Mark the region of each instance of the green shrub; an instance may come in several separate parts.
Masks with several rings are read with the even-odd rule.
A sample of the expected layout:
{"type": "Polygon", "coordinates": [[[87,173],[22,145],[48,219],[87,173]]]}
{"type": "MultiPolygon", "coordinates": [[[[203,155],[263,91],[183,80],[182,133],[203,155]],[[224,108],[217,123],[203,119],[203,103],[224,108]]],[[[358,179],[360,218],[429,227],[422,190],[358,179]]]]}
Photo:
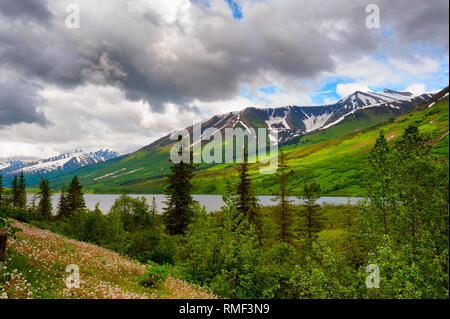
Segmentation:
{"type": "Polygon", "coordinates": [[[169,273],[167,266],[162,265],[158,265],[150,261],[149,262],[150,266],[148,267],[147,268],[147,272],[140,277],[140,284],[145,287],[157,287],[164,283],[168,276],[168,271],[169,273]]]}

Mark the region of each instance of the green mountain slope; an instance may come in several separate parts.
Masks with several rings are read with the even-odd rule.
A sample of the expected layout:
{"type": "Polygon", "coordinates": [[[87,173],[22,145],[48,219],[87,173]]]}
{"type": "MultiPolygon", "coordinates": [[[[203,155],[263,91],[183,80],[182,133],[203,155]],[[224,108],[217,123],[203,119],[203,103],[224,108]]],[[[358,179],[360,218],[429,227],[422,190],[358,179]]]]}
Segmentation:
{"type": "MultiPolygon", "coordinates": [[[[322,131],[317,131],[292,141],[282,147],[287,154],[288,164],[292,171],[290,182],[295,193],[299,193],[305,180],[312,180],[321,184],[325,195],[342,196],[356,196],[361,194],[361,178],[368,152],[372,146],[378,133],[379,129],[383,129],[390,140],[395,141],[407,125],[416,123],[423,132],[430,133],[436,141],[435,151],[443,156],[448,156],[448,121],[448,96],[428,109],[429,102],[396,118],[394,112],[386,108],[374,107],[357,111],[338,124],[322,131]]],[[[145,147],[125,158],[86,167],[75,172],[79,177],[88,192],[107,193],[162,193],[165,185],[165,176],[169,171],[170,164],[169,159],[170,144],[166,142],[154,147],[145,147]]],[[[201,194],[219,194],[223,192],[227,180],[231,182],[236,178],[234,164],[201,165],[198,169],[194,180],[195,192],[201,194]]],[[[258,164],[252,165],[256,189],[259,194],[271,194],[271,188],[277,187],[273,175],[260,175],[258,164]]],[[[58,189],[62,183],[68,184],[72,175],[49,179],[54,188],[58,189]]],[[[435,100],[441,99],[448,88],[441,94],[437,94],[435,100]]]]}

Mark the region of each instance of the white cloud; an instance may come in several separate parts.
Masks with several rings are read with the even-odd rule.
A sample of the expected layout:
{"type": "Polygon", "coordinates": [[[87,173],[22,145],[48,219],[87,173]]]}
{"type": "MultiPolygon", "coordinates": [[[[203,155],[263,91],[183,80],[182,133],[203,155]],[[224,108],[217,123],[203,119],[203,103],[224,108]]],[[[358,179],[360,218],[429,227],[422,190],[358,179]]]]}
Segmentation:
{"type": "MultiPolygon", "coordinates": [[[[328,77],[348,77],[355,83],[338,85],[338,94],[345,96],[357,90],[366,91],[373,87],[423,82],[435,72],[440,72],[438,60],[425,56],[411,57],[412,40],[398,35],[409,35],[416,41],[428,41],[437,47],[443,47],[448,61],[448,31],[432,32],[448,25],[445,15],[449,0],[437,0],[432,4],[417,0],[393,4],[386,0],[381,0],[380,6],[386,8],[385,27],[396,26],[392,42],[381,38],[379,33],[364,27],[364,3],[349,3],[344,0],[329,1],[323,0],[311,1],[297,0],[283,1],[269,0],[265,1],[239,0],[244,18],[238,21],[234,20],[226,1],[210,0],[208,8],[203,1],[175,0],[101,0],[95,1],[73,0],[36,1],[37,6],[49,9],[49,14],[41,16],[42,25],[32,19],[34,6],[30,6],[10,17],[2,12],[0,19],[0,65],[7,65],[19,75],[15,81],[7,74],[8,101],[19,101],[23,103],[0,103],[0,112],[8,106],[9,121],[4,114],[0,126],[0,156],[30,156],[43,157],[77,148],[97,148],[99,144],[121,152],[133,151],[176,128],[183,127],[211,116],[251,106],[274,107],[289,105],[312,105],[313,87],[328,77]],[[68,30],[63,23],[66,16],[65,8],[68,3],[79,3],[81,11],[81,30],[68,30]],[[274,84],[279,90],[272,95],[257,89],[274,84]],[[241,85],[249,90],[248,97],[239,96],[241,85]],[[38,111],[43,111],[49,124],[45,127],[38,126],[46,123],[38,111]],[[25,117],[35,109],[39,110],[24,123],[25,117]],[[34,102],[36,87],[43,88],[34,102]],[[375,56],[388,56],[388,59],[376,59],[375,56]],[[21,87],[29,90],[28,96],[21,87]]],[[[1,8],[16,7],[15,0],[0,0],[1,8]]],[[[417,92],[423,89],[420,83],[410,87],[417,92]]]]}
{"type": "Polygon", "coordinates": [[[324,104],[327,105],[333,104],[337,102],[337,100],[333,98],[325,98],[324,100],[324,104]]]}
{"type": "Polygon", "coordinates": [[[55,87],[48,87],[39,92],[45,102],[38,108],[43,112],[50,123],[45,128],[34,123],[22,123],[0,128],[0,158],[16,157],[21,158],[45,158],[72,151],[78,148],[88,151],[97,150],[101,147],[107,147],[124,154],[134,151],[162,136],[171,130],[189,125],[198,118],[197,112],[172,104],[168,104],[163,112],[153,112],[148,104],[141,101],[135,102],[127,100],[123,91],[117,87],[94,85],[87,85],[71,90],[66,90],[55,87]]]}
{"type": "Polygon", "coordinates": [[[384,62],[378,61],[372,57],[368,56],[365,56],[352,61],[342,61],[336,58],[334,59],[337,66],[333,73],[328,73],[329,76],[347,77],[353,79],[357,82],[372,86],[386,85],[389,83],[402,83],[402,76],[391,67],[384,62]]]}
{"type": "Polygon", "coordinates": [[[393,65],[397,70],[401,71],[413,76],[423,79],[427,79],[433,76],[437,72],[438,72],[440,68],[440,64],[438,60],[433,59],[429,57],[416,57],[410,61],[403,59],[393,58],[389,59],[389,63],[393,65]]]}
{"type": "Polygon", "coordinates": [[[412,93],[415,95],[419,95],[425,92],[426,92],[426,88],[425,84],[420,84],[414,83],[416,84],[412,84],[407,87],[406,87],[405,91],[408,92],[412,93]]]}
{"type": "Polygon", "coordinates": [[[343,98],[355,92],[355,91],[368,92],[372,92],[372,91],[367,85],[358,83],[354,83],[342,84],[341,83],[337,85],[336,89],[336,93],[340,95],[341,98],[343,98]]]}

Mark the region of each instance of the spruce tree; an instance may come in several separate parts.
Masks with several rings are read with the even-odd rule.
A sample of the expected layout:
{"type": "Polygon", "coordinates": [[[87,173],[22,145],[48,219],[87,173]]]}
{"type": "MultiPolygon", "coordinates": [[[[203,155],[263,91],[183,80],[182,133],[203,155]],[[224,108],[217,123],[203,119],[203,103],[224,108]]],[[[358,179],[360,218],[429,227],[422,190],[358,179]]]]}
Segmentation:
{"type": "Polygon", "coordinates": [[[39,199],[38,210],[38,218],[41,220],[50,220],[50,219],[52,215],[52,203],[51,198],[52,192],[50,188],[49,182],[48,180],[41,177],[41,181],[39,187],[39,193],[38,193],[40,200],[39,199]]]}
{"type": "Polygon", "coordinates": [[[26,183],[23,172],[21,170],[20,176],[18,182],[18,196],[17,207],[20,208],[26,208],[26,183]]]}
{"type": "Polygon", "coordinates": [[[0,175],[0,206],[4,205],[3,190],[2,178],[3,178],[1,174],[0,175]]]}
{"type": "Polygon", "coordinates": [[[368,207],[370,211],[371,217],[375,219],[372,226],[381,228],[384,234],[389,234],[389,226],[393,207],[396,201],[391,197],[395,194],[392,188],[392,152],[382,131],[381,131],[377,139],[374,147],[371,151],[369,157],[369,169],[367,181],[368,197],[368,207]]]}
{"type": "Polygon", "coordinates": [[[413,252],[415,253],[423,230],[438,222],[437,220],[431,220],[440,212],[434,209],[440,201],[440,196],[436,196],[437,185],[439,185],[443,182],[435,176],[439,168],[438,161],[431,153],[431,143],[428,143],[427,138],[420,133],[417,126],[411,125],[406,128],[402,137],[395,145],[395,177],[393,181],[397,201],[401,204],[396,213],[395,217],[397,220],[395,232],[395,237],[403,241],[412,247],[413,252]]]}
{"type": "Polygon", "coordinates": [[[39,209],[37,203],[36,205],[39,196],[38,192],[37,194],[34,194],[30,204],[28,208],[28,210],[30,217],[31,220],[38,220],[40,219],[39,214],[39,209]]]}
{"type": "Polygon", "coordinates": [[[299,198],[304,201],[303,208],[301,212],[300,221],[301,221],[300,226],[301,234],[304,239],[306,239],[308,245],[311,246],[312,242],[317,236],[317,235],[322,229],[323,225],[321,207],[316,202],[320,195],[320,186],[313,182],[311,183],[306,183],[304,186],[304,194],[299,198]]]}
{"type": "Polygon", "coordinates": [[[253,225],[257,234],[260,239],[262,239],[262,219],[261,219],[259,207],[255,192],[252,186],[249,170],[248,160],[248,156],[246,150],[244,150],[244,159],[242,163],[238,164],[237,168],[239,176],[239,180],[236,186],[236,210],[240,213],[246,218],[250,225],[253,225]]]}
{"type": "Polygon", "coordinates": [[[157,209],[157,205],[155,197],[152,197],[152,206],[151,211],[153,216],[154,215],[158,214],[157,209]]]}
{"type": "Polygon", "coordinates": [[[85,204],[84,195],[82,191],[82,185],[80,184],[77,176],[74,176],[69,187],[68,191],[67,200],[66,198],[68,209],[69,215],[71,215],[78,209],[85,208],[86,206],[85,204]]]}
{"type": "Polygon", "coordinates": [[[427,144],[425,137],[421,135],[419,131],[417,126],[413,125],[409,125],[405,130],[403,135],[401,139],[396,143],[395,147],[400,158],[400,160],[406,161],[414,156],[423,156],[428,154],[431,150],[431,145],[427,144]]]}
{"type": "MultiPolygon", "coordinates": [[[[168,199],[166,202],[166,207],[163,214],[163,219],[168,232],[173,235],[176,234],[184,234],[193,216],[193,211],[192,207],[193,203],[192,194],[193,186],[191,182],[194,174],[195,165],[192,162],[192,152],[191,152],[190,160],[186,163],[181,159],[179,163],[175,163],[170,167],[171,173],[167,176],[168,180],[168,184],[165,190],[168,199]]],[[[178,151],[180,156],[182,153],[182,145],[178,151]]],[[[182,136],[179,136],[178,141],[181,144],[182,136]]]]}
{"type": "Polygon", "coordinates": [[[58,218],[64,218],[69,216],[70,214],[67,197],[65,185],[63,184],[61,188],[61,193],[58,204],[57,210],[57,214],[58,218]]]}
{"type": "Polygon", "coordinates": [[[12,187],[12,191],[11,189],[12,195],[12,204],[14,209],[16,209],[18,207],[19,199],[20,193],[19,195],[18,181],[17,176],[14,176],[14,178],[11,185],[12,187]]]}
{"type": "Polygon", "coordinates": [[[277,174],[277,178],[280,186],[278,191],[274,192],[275,198],[273,199],[279,203],[274,209],[275,215],[275,221],[277,234],[277,237],[281,242],[293,244],[295,239],[294,230],[293,232],[294,219],[292,203],[292,200],[289,200],[290,191],[288,187],[288,178],[289,174],[287,171],[287,167],[285,155],[282,150],[280,151],[277,174]]]}

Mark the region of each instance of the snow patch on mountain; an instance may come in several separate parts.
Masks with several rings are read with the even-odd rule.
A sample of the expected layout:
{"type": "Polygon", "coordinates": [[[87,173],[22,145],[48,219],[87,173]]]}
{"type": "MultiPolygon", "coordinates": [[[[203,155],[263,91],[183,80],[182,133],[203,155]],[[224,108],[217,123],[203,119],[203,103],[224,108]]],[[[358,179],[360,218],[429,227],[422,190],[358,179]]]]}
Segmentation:
{"type": "Polygon", "coordinates": [[[68,154],[64,154],[62,158],[58,160],[48,161],[40,161],[33,165],[24,167],[12,172],[11,174],[14,174],[22,172],[21,171],[25,174],[33,173],[34,172],[39,171],[43,173],[54,170],[58,169],[60,167],[62,168],[66,163],[72,159],[68,154]]]}
{"type": "Polygon", "coordinates": [[[110,173],[104,175],[93,179],[95,181],[103,179],[114,175],[119,172],[126,170],[128,168],[123,168],[114,172],[110,173]]]}
{"type": "Polygon", "coordinates": [[[274,109],[273,111],[269,118],[266,122],[269,131],[274,131],[276,130],[277,132],[284,129],[289,130],[291,129],[288,124],[286,120],[287,117],[289,113],[289,110],[284,112],[284,117],[275,117],[273,116],[274,112],[274,109]],[[280,124],[284,127],[273,127],[276,126],[281,126],[278,124],[280,124]]]}
{"type": "Polygon", "coordinates": [[[8,169],[9,170],[14,170],[24,166],[25,164],[26,163],[20,160],[10,159],[8,159],[0,163],[0,171],[8,169]]]}
{"type": "Polygon", "coordinates": [[[314,131],[323,127],[333,114],[334,113],[325,113],[317,116],[313,115],[314,114],[309,115],[302,110],[303,114],[308,118],[304,120],[303,121],[303,122],[306,128],[305,132],[308,133],[314,131]]]}
{"type": "Polygon", "coordinates": [[[353,114],[357,111],[382,105],[382,104],[386,104],[384,103],[376,103],[378,104],[374,104],[361,107],[354,109],[336,120],[320,128],[320,130],[324,130],[329,128],[339,123],[343,120],[349,115],[353,114]]]}

